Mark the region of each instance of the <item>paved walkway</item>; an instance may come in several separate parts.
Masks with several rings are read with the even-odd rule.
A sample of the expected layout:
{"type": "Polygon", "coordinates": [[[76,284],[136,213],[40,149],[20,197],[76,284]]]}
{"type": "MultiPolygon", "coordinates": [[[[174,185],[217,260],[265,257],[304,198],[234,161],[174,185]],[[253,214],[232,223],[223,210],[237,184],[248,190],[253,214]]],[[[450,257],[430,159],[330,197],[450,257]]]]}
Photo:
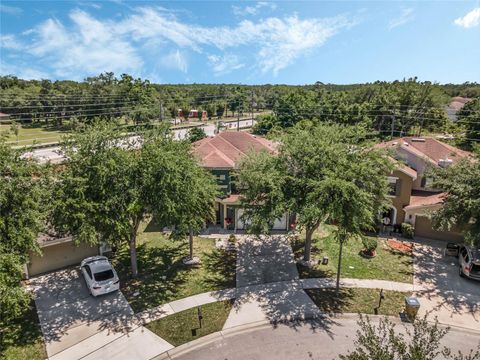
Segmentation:
{"type": "MultiPolygon", "coordinates": [[[[147,323],[190,308],[222,300],[235,299],[235,303],[224,325],[224,329],[236,327],[255,322],[268,320],[273,323],[297,321],[321,316],[321,312],[303,289],[318,288],[334,288],[336,284],[334,279],[324,278],[299,279],[294,257],[290,244],[284,236],[253,237],[249,236],[242,236],[238,243],[236,282],[238,288],[234,288],[195,295],[147,310],[137,315],[142,322],[147,323]]],[[[380,280],[341,279],[341,287],[373,288],[406,292],[412,292],[416,289],[413,284],[395,282],[380,280]]]]}
{"type": "MultiPolygon", "coordinates": [[[[260,293],[264,295],[271,293],[280,293],[290,288],[312,289],[313,288],[335,288],[336,284],[335,279],[327,278],[311,278],[309,279],[301,279],[263,284],[252,285],[241,288],[233,288],[222,290],[203,293],[188,297],[168,303],[137,313],[137,317],[145,324],[175,313],[195,307],[219,301],[235,299],[250,294],[260,293]]],[[[340,286],[346,288],[364,288],[381,289],[405,292],[411,292],[423,290],[423,288],[412,284],[381,280],[375,280],[353,279],[346,278],[341,280],[340,286]]]]}

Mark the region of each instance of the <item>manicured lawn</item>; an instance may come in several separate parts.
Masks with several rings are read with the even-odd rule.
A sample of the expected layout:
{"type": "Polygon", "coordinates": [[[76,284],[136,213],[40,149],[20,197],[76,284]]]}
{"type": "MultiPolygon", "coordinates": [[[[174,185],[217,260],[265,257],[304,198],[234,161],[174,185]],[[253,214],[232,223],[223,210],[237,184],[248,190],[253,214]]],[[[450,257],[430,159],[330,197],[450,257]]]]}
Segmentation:
{"type": "MultiPolygon", "coordinates": [[[[32,145],[34,143],[47,143],[60,141],[61,137],[66,133],[61,130],[49,127],[41,126],[26,126],[24,127],[20,127],[19,130],[18,143],[15,135],[11,132],[7,140],[11,145],[16,146],[32,145]]],[[[6,132],[10,130],[10,124],[2,124],[0,127],[0,133],[6,132]]]]}
{"type": "Polygon", "coordinates": [[[203,317],[202,328],[199,328],[198,313],[197,308],[189,309],[163,318],[150,323],[146,325],[147,328],[173,345],[177,346],[204,336],[221,330],[225,322],[232,307],[233,301],[222,301],[204,305],[201,307],[203,317]]]}
{"type": "Polygon", "coordinates": [[[11,360],[42,360],[47,358],[45,347],[34,303],[32,302],[31,308],[21,317],[7,324],[0,323],[0,358],[11,360]]]}
{"type": "MultiPolygon", "coordinates": [[[[379,239],[376,257],[370,259],[362,257],[360,253],[363,249],[362,241],[359,239],[352,239],[346,243],[343,250],[341,276],[347,278],[370,279],[380,279],[400,282],[413,283],[413,260],[411,255],[397,252],[392,250],[383,240],[379,239]]],[[[329,261],[328,265],[323,265],[319,264],[310,269],[298,265],[299,272],[301,278],[324,277],[333,277],[337,274],[339,244],[332,234],[333,227],[325,225],[318,234],[314,235],[312,251],[312,256],[319,260],[328,255],[329,261]]],[[[303,253],[303,242],[302,241],[293,245],[296,256],[300,257],[303,253]]]]}
{"type": "Polygon", "coordinates": [[[200,257],[202,264],[195,266],[186,266],[181,262],[182,258],[188,255],[188,245],[187,238],[183,241],[174,241],[162,234],[154,224],[144,225],[143,231],[139,236],[138,257],[139,277],[133,280],[130,276],[130,260],[128,248],[121,249],[112,261],[120,276],[122,285],[122,291],[130,303],[133,309],[137,312],[150,308],[178,299],[204,292],[235,287],[235,280],[236,258],[235,253],[216,250],[214,240],[196,237],[194,241],[194,255],[200,257]]]}
{"type": "MultiPolygon", "coordinates": [[[[338,298],[335,293],[335,289],[312,289],[306,290],[307,294],[311,297],[314,302],[323,312],[330,313],[356,313],[375,314],[375,310],[378,306],[379,300],[379,289],[341,288],[338,298]]],[[[408,293],[394,291],[384,291],[384,298],[377,313],[381,315],[385,315],[396,316],[404,310],[404,297],[412,294],[408,293]]]]}

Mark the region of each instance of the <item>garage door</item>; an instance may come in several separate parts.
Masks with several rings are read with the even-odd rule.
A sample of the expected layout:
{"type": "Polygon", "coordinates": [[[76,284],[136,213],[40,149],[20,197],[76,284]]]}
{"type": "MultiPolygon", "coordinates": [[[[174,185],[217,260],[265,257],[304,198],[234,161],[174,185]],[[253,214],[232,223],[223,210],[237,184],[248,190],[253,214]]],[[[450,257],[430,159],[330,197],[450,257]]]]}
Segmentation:
{"type": "Polygon", "coordinates": [[[273,229],[276,230],[286,230],[287,226],[287,214],[286,212],[283,216],[275,220],[273,225],[273,229]]]}
{"type": "Polygon", "coordinates": [[[245,224],[241,217],[244,213],[244,210],[239,208],[238,208],[236,212],[237,223],[236,226],[237,229],[242,230],[245,228],[245,225],[249,226],[248,225],[248,220],[245,224]]]}
{"type": "MultiPolygon", "coordinates": [[[[287,228],[287,213],[285,213],[282,217],[275,219],[272,229],[277,230],[286,230],[287,228]]],[[[245,225],[241,218],[242,214],[243,216],[244,210],[242,209],[237,209],[237,229],[242,230],[245,228],[245,225]]]]}
{"type": "Polygon", "coordinates": [[[431,221],[428,217],[424,216],[418,216],[417,214],[415,221],[415,230],[414,232],[415,236],[448,241],[459,242],[463,242],[463,237],[459,232],[443,231],[438,231],[433,229],[431,221]]]}
{"type": "Polygon", "coordinates": [[[67,266],[79,264],[84,258],[98,254],[98,247],[93,247],[82,244],[76,247],[72,242],[66,242],[42,248],[42,255],[30,254],[30,262],[28,265],[28,272],[30,277],[39,274],[63,268],[67,266]]]}

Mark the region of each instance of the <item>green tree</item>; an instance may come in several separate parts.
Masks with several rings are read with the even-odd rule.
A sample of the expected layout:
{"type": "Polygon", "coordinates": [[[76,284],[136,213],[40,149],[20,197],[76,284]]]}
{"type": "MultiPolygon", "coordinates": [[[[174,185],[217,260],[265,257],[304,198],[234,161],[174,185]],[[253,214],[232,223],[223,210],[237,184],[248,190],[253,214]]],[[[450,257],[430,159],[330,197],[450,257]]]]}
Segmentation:
{"type": "MultiPolygon", "coordinates": [[[[210,211],[207,200],[198,198],[202,193],[192,191],[191,187],[194,179],[202,175],[193,156],[188,142],[173,140],[163,128],[146,131],[141,138],[135,137],[127,138],[117,130],[104,124],[91,126],[86,132],[74,134],[64,143],[63,147],[68,159],[57,183],[54,222],[59,230],[73,234],[77,241],[95,244],[100,240],[115,246],[128,245],[130,250],[132,276],[138,276],[136,245],[138,230],[142,221],[152,218],[159,224],[165,226],[184,226],[184,212],[189,212],[196,222],[200,218],[205,219],[210,211]],[[190,213],[194,207],[196,213],[190,213]]],[[[208,200],[213,200],[213,194],[208,200]]]]}
{"type": "Polygon", "coordinates": [[[315,230],[325,221],[338,223],[338,235],[341,245],[350,237],[359,236],[362,230],[372,227],[375,223],[378,213],[387,201],[387,183],[385,175],[390,171],[390,164],[383,154],[364,145],[364,132],[358,127],[347,127],[336,125],[325,125],[313,126],[300,124],[289,131],[282,137],[275,156],[268,153],[251,154],[241,162],[238,175],[240,188],[244,196],[247,217],[251,220],[253,229],[263,230],[286,210],[297,215],[299,228],[306,231],[304,257],[303,262],[310,265],[312,237],[315,230]]]}
{"type": "Polygon", "coordinates": [[[443,200],[443,206],[433,214],[433,226],[439,229],[450,229],[455,225],[461,228],[465,236],[465,240],[471,244],[480,245],[480,160],[478,157],[474,160],[470,159],[464,159],[455,164],[445,168],[438,168],[434,170],[434,187],[445,190],[446,194],[443,200]]]}
{"type": "Polygon", "coordinates": [[[5,143],[4,139],[0,137],[0,236],[1,240],[0,245],[0,324],[20,314],[28,305],[31,298],[20,282],[23,271],[23,265],[28,262],[29,252],[41,253],[37,241],[38,234],[45,226],[44,220],[46,214],[48,194],[45,179],[42,172],[47,170],[38,166],[32,161],[21,158],[20,152],[13,150],[5,143]]]}
{"type": "Polygon", "coordinates": [[[440,328],[437,320],[431,325],[425,318],[417,319],[413,322],[412,327],[408,326],[404,326],[406,336],[397,331],[395,324],[391,322],[388,318],[380,318],[377,325],[373,324],[368,316],[361,315],[358,323],[359,327],[354,344],[355,350],[345,355],[340,355],[340,359],[345,360],[425,360],[442,359],[465,360],[480,360],[480,343],[476,351],[472,350],[467,354],[458,353],[453,355],[451,349],[441,345],[441,341],[449,331],[449,328],[440,328]]]}
{"type": "Polygon", "coordinates": [[[471,147],[480,140],[480,97],[467,103],[457,114],[458,118],[458,122],[464,126],[466,130],[466,143],[471,147]]]}
{"type": "Polygon", "coordinates": [[[191,128],[188,133],[188,140],[192,143],[193,143],[207,137],[207,136],[203,128],[199,127],[193,127],[195,128],[191,128]]]}

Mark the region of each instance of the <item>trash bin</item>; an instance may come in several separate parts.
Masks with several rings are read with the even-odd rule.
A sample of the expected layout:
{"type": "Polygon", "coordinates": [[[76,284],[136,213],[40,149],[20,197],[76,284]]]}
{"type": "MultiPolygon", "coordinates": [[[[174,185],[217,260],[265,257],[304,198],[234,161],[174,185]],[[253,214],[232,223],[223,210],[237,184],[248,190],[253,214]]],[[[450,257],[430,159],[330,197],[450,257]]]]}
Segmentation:
{"type": "Polygon", "coordinates": [[[405,312],[408,318],[412,321],[414,320],[417,314],[420,307],[420,303],[416,297],[405,297],[405,312]]]}
{"type": "Polygon", "coordinates": [[[450,242],[446,244],[445,255],[447,256],[458,256],[459,250],[459,245],[450,242]]]}

